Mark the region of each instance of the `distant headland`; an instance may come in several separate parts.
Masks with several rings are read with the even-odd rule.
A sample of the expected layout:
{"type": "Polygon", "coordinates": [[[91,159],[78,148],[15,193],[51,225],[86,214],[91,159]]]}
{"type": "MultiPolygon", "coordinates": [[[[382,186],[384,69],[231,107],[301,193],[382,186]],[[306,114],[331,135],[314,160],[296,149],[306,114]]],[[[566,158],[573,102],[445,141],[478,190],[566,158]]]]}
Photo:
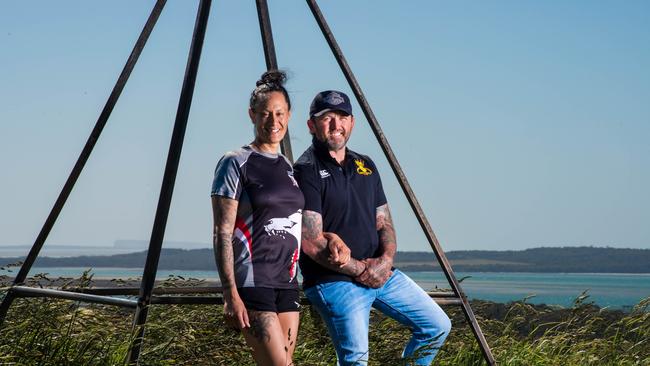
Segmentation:
{"type": "MultiPolygon", "coordinates": [[[[534,272],[557,273],[650,273],[650,249],[627,249],[603,247],[542,247],[523,250],[495,251],[470,250],[466,251],[449,251],[446,255],[455,271],[466,272],[534,272]]],[[[109,255],[88,255],[69,257],[38,257],[35,267],[142,268],[145,262],[146,251],[109,255]]],[[[159,263],[159,269],[168,270],[212,270],[216,268],[212,248],[200,248],[198,249],[163,249],[159,263]]],[[[398,252],[395,259],[395,266],[405,271],[434,271],[440,269],[433,253],[429,252],[398,252]]],[[[12,256],[10,257],[0,257],[0,267],[21,261],[25,256],[12,256]]]]}

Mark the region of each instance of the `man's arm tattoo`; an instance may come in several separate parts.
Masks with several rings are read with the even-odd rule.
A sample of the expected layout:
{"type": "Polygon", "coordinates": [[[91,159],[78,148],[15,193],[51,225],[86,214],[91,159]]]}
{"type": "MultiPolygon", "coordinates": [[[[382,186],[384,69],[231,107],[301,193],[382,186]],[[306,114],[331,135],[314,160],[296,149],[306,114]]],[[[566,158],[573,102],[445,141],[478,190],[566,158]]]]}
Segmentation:
{"type": "Polygon", "coordinates": [[[396,235],[393,222],[388,205],[389,204],[384,204],[376,209],[376,220],[377,230],[379,234],[379,245],[382,255],[391,259],[393,259],[396,251],[396,235]]]}

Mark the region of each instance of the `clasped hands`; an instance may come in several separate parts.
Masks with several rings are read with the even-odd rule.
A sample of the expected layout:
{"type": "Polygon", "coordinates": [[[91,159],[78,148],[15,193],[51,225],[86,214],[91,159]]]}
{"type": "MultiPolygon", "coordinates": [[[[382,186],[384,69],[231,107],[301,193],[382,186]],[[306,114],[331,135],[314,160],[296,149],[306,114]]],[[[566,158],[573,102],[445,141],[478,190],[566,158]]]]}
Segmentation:
{"type": "MultiPolygon", "coordinates": [[[[392,274],[392,266],[393,262],[391,258],[381,256],[374,258],[368,258],[356,261],[363,264],[365,268],[354,277],[355,281],[372,288],[378,288],[382,286],[392,274]]],[[[349,248],[339,236],[333,233],[322,233],[327,240],[327,244],[329,252],[328,260],[330,264],[335,265],[342,268],[350,262],[351,256],[351,252],[349,248]]]]}

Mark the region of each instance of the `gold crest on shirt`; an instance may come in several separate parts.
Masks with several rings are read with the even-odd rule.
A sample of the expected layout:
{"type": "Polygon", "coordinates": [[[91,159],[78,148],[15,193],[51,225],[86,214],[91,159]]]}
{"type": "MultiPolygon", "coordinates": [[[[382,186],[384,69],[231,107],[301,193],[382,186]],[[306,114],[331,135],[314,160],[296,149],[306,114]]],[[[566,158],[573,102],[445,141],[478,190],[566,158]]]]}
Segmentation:
{"type": "Polygon", "coordinates": [[[356,170],[358,174],[367,176],[372,174],[372,170],[364,166],[365,162],[362,160],[355,160],[355,164],[357,165],[357,169],[356,170]]]}

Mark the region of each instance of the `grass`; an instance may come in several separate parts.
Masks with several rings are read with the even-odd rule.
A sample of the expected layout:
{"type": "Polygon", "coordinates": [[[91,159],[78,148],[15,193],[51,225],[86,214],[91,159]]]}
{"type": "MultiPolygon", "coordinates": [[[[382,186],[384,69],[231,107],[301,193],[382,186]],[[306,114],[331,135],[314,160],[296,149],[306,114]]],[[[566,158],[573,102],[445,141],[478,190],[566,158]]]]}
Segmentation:
{"type": "MultiPolygon", "coordinates": [[[[587,294],[582,294],[569,309],[528,304],[524,301],[502,304],[473,300],[472,306],[499,365],[650,365],[650,298],[641,302],[628,312],[598,308],[588,301],[587,294]]],[[[0,332],[0,365],[123,365],[132,339],[132,312],[118,307],[42,298],[15,299],[0,332]]],[[[242,335],[223,326],[221,306],[201,305],[154,306],[150,309],[141,356],[141,365],[254,365],[242,335]]],[[[303,307],[294,361],[296,365],[334,365],[336,358],[324,325],[310,307],[303,307]]],[[[373,311],[371,319],[370,346],[370,365],[403,365],[408,363],[398,359],[409,336],[409,331],[391,319],[373,311]]],[[[453,330],[436,361],[437,365],[484,365],[481,352],[458,307],[449,307],[445,309],[452,319],[453,330]]],[[[164,285],[171,286],[199,285],[201,280],[170,278],[164,285]]],[[[92,276],[87,273],[81,279],[68,281],[62,287],[92,285],[92,276]]],[[[44,286],[52,282],[43,275],[31,278],[31,286],[44,286]]]]}

